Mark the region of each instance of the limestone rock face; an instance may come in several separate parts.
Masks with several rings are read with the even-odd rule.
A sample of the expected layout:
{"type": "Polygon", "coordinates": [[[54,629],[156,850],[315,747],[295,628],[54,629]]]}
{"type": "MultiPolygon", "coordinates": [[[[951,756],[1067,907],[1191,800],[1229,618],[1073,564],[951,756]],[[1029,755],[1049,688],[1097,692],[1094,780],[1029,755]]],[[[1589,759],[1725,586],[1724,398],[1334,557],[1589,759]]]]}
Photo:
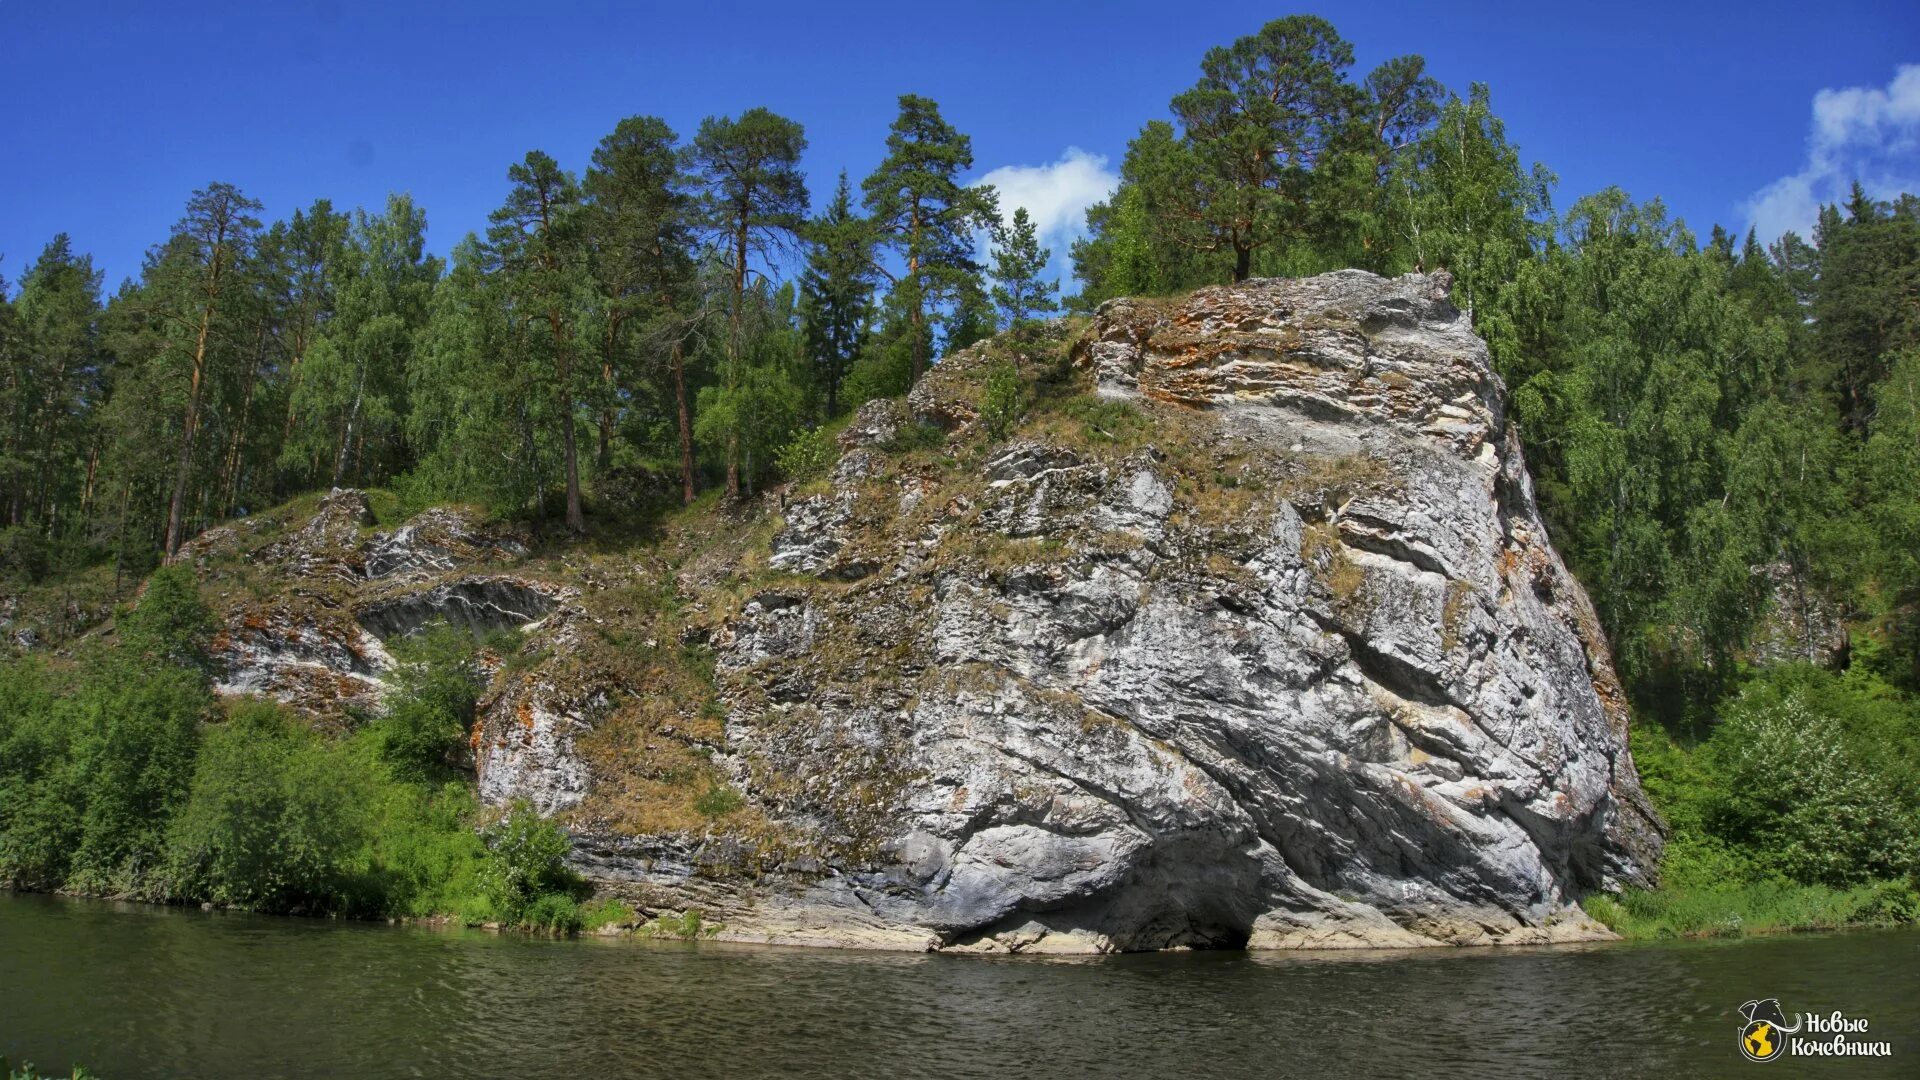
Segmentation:
{"type": "Polygon", "coordinates": [[[803,944],[1008,952],[1523,943],[1607,936],[1577,905],[1585,892],[1649,881],[1663,841],[1628,754],[1625,704],[1591,605],[1551,547],[1486,349],[1448,298],[1447,276],[1346,273],[1203,289],[1177,301],[1110,301],[1082,328],[1059,324],[982,343],[940,362],[905,401],[864,405],[840,437],[841,459],[823,480],[672,519],[645,546],[569,550],[532,567],[522,544],[448,511],[377,533],[358,493],[337,493],[269,543],[209,534],[191,554],[204,566],[251,560],[280,568],[278,591],[234,591],[223,640],[235,687],[315,703],[329,679],[338,704],[377,699],[390,641],[437,617],[475,629],[523,628],[517,661],[496,663],[471,740],[480,795],[494,805],[522,799],[568,824],[580,870],[645,913],[698,909],[723,938],[803,944]],[[1010,362],[1021,375],[1031,414],[997,442],[977,423],[986,373],[1010,362]]]}
{"type": "MultiPolygon", "coordinates": [[[[1584,891],[1649,880],[1662,839],[1627,752],[1625,707],[1591,605],[1550,546],[1485,348],[1449,301],[1447,277],[1345,273],[1200,290],[1182,301],[1107,303],[1073,350],[1113,409],[1181,435],[1122,452],[1025,439],[991,450],[969,485],[940,484],[908,468],[840,470],[830,491],[788,506],[770,564],[836,583],[755,596],[715,639],[731,757],[743,789],[777,818],[807,824],[828,856],[825,870],[716,892],[673,858],[652,874],[599,850],[600,872],[717,909],[735,936],[788,941],[1003,950],[1106,950],[1218,945],[1307,947],[1551,941],[1606,936],[1575,904],[1584,891]]],[[[924,422],[963,426],[967,412],[925,380],[909,402],[924,422]]]]}
{"type": "Polygon", "coordinates": [[[337,488],[299,521],[252,519],[208,531],[182,546],[181,557],[213,586],[237,573],[246,575],[247,587],[218,591],[215,607],[222,626],[211,649],[223,675],[219,689],[229,694],[260,694],[330,718],[377,705],[393,660],[385,645],[440,620],[481,637],[492,631],[546,626],[552,614],[572,615],[568,588],[509,574],[482,572],[487,563],[509,564],[525,556],[525,545],[509,534],[481,526],[469,511],[445,507],[430,509],[391,531],[377,531],[364,492],[337,488]],[[282,535],[262,538],[260,532],[281,525],[282,535]]]}

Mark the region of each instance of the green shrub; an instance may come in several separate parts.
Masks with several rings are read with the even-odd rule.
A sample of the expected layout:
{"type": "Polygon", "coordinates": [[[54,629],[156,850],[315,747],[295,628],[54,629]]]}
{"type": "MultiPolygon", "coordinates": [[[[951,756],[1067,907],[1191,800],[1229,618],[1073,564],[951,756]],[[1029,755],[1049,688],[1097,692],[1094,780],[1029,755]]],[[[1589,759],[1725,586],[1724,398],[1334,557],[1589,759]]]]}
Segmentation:
{"type": "Polygon", "coordinates": [[[1912,810],[1893,792],[1892,778],[1839,717],[1811,709],[1803,696],[1746,695],[1723,713],[1722,721],[1704,750],[1704,760],[1717,783],[1702,807],[1707,831],[1744,850],[1761,872],[1798,882],[1845,886],[1879,878],[1903,877],[1920,869],[1920,832],[1912,810]]]}
{"type": "Polygon", "coordinates": [[[479,871],[478,882],[482,895],[502,920],[513,925],[526,921],[543,895],[556,893],[572,895],[582,883],[564,862],[571,843],[565,832],[523,802],[516,802],[507,814],[481,832],[488,854],[479,871]]]}
{"type": "Polygon", "coordinates": [[[1130,402],[1106,399],[1094,394],[1082,394],[1069,399],[1060,407],[1063,413],[1081,424],[1084,438],[1091,443],[1129,443],[1140,437],[1148,427],[1147,420],[1130,402]]]}
{"type": "Polygon", "coordinates": [[[61,702],[62,721],[73,730],[69,763],[79,805],[79,836],[66,884],[86,891],[138,895],[162,863],[169,818],[187,799],[199,745],[199,724],[213,704],[205,681],[195,673],[176,667],[145,668],[107,663],[90,671],[74,694],[61,702]]]}
{"type": "Polygon", "coordinates": [[[57,707],[59,687],[41,663],[31,659],[0,665],[0,885],[29,888],[54,888],[65,878],[79,835],[79,819],[84,807],[72,760],[72,729],[57,707]]]}
{"type": "Polygon", "coordinates": [[[912,388],[910,341],[903,335],[894,339],[875,338],[848,369],[842,382],[839,397],[842,407],[855,408],[871,400],[900,396],[912,388]]]}
{"type": "Polygon", "coordinates": [[[471,635],[440,621],[393,643],[396,664],[383,712],[373,725],[379,745],[379,755],[401,780],[431,780],[444,776],[459,762],[474,716],[475,703],[482,684],[474,664],[476,646],[471,635]]]}
{"type": "Polygon", "coordinates": [[[661,914],[639,928],[638,933],[644,937],[690,940],[713,936],[722,928],[719,924],[706,922],[701,911],[697,909],[690,909],[677,916],[661,914]]]}
{"type": "Polygon", "coordinates": [[[38,581],[46,575],[51,565],[51,551],[45,535],[39,528],[26,526],[10,526],[0,529],[0,581],[11,581],[26,584],[38,581]]]}
{"type": "Polygon", "coordinates": [[[1011,362],[1001,362],[993,366],[987,375],[980,407],[981,422],[990,438],[997,441],[1006,438],[1024,415],[1026,407],[1026,392],[1016,368],[1011,362]]]}
{"type": "Polygon", "coordinates": [[[624,926],[632,924],[636,918],[636,912],[626,903],[616,898],[607,897],[579,906],[580,928],[591,931],[610,926],[624,926]]]}
{"type": "Polygon", "coordinates": [[[576,933],[582,928],[583,922],[579,905],[570,894],[550,892],[537,895],[525,906],[516,922],[523,927],[567,934],[576,933]]]}
{"type": "Polygon", "coordinates": [[[790,481],[801,482],[825,475],[838,460],[839,450],[828,428],[817,427],[800,431],[779,450],[776,457],[776,463],[781,473],[790,481]]]}
{"type": "Polygon", "coordinates": [[[132,609],[122,612],[115,622],[120,645],[131,659],[188,668],[211,674],[210,642],[219,627],[200,594],[198,583],[191,569],[181,564],[155,570],[132,609]]]}
{"type": "Polygon", "coordinates": [[[891,453],[904,453],[920,450],[936,449],[946,443],[946,432],[937,425],[920,421],[915,421],[901,426],[883,445],[883,449],[891,453]]]}
{"type": "Polygon", "coordinates": [[[730,786],[713,783],[695,799],[694,809],[703,816],[716,818],[726,816],[740,809],[744,801],[740,793],[730,786]]]}
{"type": "Polygon", "coordinates": [[[168,849],[168,878],[174,895],[256,910],[352,914],[376,908],[367,848],[372,823],[367,812],[373,793],[367,762],[355,760],[346,744],[329,744],[296,723],[272,702],[248,701],[236,706],[228,722],[209,731],[194,775],[191,796],[171,826],[168,849]]]}
{"type": "Polygon", "coordinates": [[[373,868],[380,912],[390,915],[418,917],[451,914],[470,922],[483,922],[497,917],[483,895],[477,876],[488,855],[484,841],[471,824],[479,809],[470,784],[463,780],[449,780],[437,786],[415,783],[388,783],[377,786],[369,810],[372,821],[368,859],[373,868]]]}

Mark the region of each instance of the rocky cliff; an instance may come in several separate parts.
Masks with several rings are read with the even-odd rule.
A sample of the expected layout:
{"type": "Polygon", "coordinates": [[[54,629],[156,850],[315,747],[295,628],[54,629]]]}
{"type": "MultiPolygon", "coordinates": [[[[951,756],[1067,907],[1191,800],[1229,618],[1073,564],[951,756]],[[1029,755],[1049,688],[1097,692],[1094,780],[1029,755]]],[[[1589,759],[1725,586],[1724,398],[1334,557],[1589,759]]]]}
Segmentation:
{"type": "Polygon", "coordinates": [[[388,532],[372,528],[358,493],[338,492],[270,542],[244,543],[245,524],[201,539],[193,553],[212,579],[243,563],[279,583],[227,590],[229,687],[275,694],[319,713],[377,699],[388,641],[432,620],[520,631],[512,656],[489,656],[493,682],[472,739],[480,792],[493,804],[521,798],[570,824],[577,863],[600,887],[651,912],[699,909],[733,939],[883,947],[1072,951],[1210,946],[1295,947],[1544,942],[1606,935],[1576,905],[1583,892],[1647,880],[1661,842],[1627,750],[1625,707],[1589,602],[1551,548],[1489,358],[1438,274],[1391,279],[1349,272],[1206,289],[1176,300],[1109,302],[1087,324],[1006,336],[946,358],[903,402],[871,402],[845,431],[832,475],[749,504],[679,513],[634,540],[531,552],[520,538],[445,509],[388,532]],[[1018,374],[1023,418],[987,404],[993,370],[1018,374]]]}

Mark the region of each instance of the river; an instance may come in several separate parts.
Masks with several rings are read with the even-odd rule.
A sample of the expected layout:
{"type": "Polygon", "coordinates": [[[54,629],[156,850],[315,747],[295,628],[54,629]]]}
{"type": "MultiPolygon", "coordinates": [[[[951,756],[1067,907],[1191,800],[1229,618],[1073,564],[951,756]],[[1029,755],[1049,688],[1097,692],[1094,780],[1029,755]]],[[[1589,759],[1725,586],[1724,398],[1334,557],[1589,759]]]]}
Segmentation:
{"type": "Polygon", "coordinates": [[[0,894],[0,1055],[55,1068],[81,1063],[107,1080],[149,1077],[1094,1077],[1653,1076],[1749,1075],[1758,1068],[1796,1075],[1920,1075],[1920,931],[1881,931],[1717,941],[1374,953],[1193,953],[1068,959],[863,953],[606,939],[565,940],[173,909],[0,894]],[[1741,1003],[1776,996],[1788,1013],[1837,1010],[1869,1021],[1868,1039],[1892,1039],[1892,1059],[1747,1064],[1737,1050],[1741,1003]]]}

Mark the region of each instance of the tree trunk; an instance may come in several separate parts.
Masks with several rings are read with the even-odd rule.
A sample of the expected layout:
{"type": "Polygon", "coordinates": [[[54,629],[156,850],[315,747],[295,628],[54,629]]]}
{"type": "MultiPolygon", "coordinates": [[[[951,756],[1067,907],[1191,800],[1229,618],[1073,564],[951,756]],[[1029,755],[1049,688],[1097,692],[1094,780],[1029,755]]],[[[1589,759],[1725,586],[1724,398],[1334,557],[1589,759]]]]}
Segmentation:
{"type": "MultiPolygon", "coordinates": [[[[746,215],[743,210],[735,236],[734,294],[729,330],[727,385],[730,392],[738,389],[741,358],[741,341],[744,294],[749,237],[746,215]]],[[[736,413],[736,422],[728,429],[725,448],[726,468],[726,489],[729,497],[736,498],[741,494],[738,418],[736,413]]]]}
{"type": "Polygon", "coordinates": [[[913,307],[910,320],[912,339],[910,354],[910,389],[917,384],[925,368],[923,324],[925,297],[921,291],[919,278],[920,262],[919,246],[921,227],[921,211],[917,199],[910,212],[910,236],[907,280],[912,283],[913,295],[913,307]]]}
{"type": "Polygon", "coordinates": [[[265,355],[265,330],[263,325],[260,334],[255,362],[249,366],[243,389],[243,399],[239,422],[230,445],[225,475],[227,494],[223,516],[231,518],[237,501],[241,459],[250,419],[250,410],[260,365],[265,355]]]}
{"type": "Polygon", "coordinates": [[[548,317],[556,351],[556,363],[562,398],[562,425],[566,494],[565,522],[568,529],[576,533],[585,532],[579,478],[573,395],[571,381],[571,365],[560,315],[557,310],[549,310],[548,317]]]}
{"type": "Polygon", "coordinates": [[[910,332],[912,336],[910,371],[910,387],[917,385],[925,366],[924,354],[925,344],[922,328],[923,322],[923,313],[917,299],[910,315],[910,332]]]}
{"type": "Polygon", "coordinates": [[[59,388],[64,381],[66,366],[63,358],[48,384],[44,407],[45,417],[39,439],[39,465],[34,502],[36,522],[44,524],[47,520],[50,489],[52,479],[53,447],[58,437],[58,422],[57,417],[59,388]]]}
{"type": "Polygon", "coordinates": [[[90,443],[88,461],[79,509],[80,520],[84,524],[91,506],[99,459],[100,449],[99,439],[97,437],[90,443]]]}
{"type": "Polygon", "coordinates": [[[610,315],[603,351],[603,393],[604,399],[598,422],[598,444],[596,461],[599,468],[605,470],[610,464],[610,445],[612,428],[614,423],[614,392],[613,359],[617,347],[619,319],[610,315]]]}
{"type": "Polygon", "coordinates": [[[681,455],[681,467],[683,486],[683,504],[691,504],[695,497],[694,467],[689,406],[684,375],[683,346],[676,338],[671,349],[671,359],[675,381],[675,388],[681,455]]]}
{"type": "Polygon", "coordinates": [[[1235,265],[1233,273],[1233,282],[1238,283],[1247,280],[1250,275],[1251,246],[1236,245],[1235,252],[1235,265]]]}
{"type": "Polygon", "coordinates": [[[359,367],[357,376],[355,397],[341,432],[330,484],[334,488],[338,488],[344,479],[350,448],[353,442],[359,413],[363,398],[366,373],[364,362],[359,367]]]}
{"type": "Polygon", "coordinates": [[[192,454],[198,424],[204,377],[206,350],[214,308],[212,295],[217,286],[219,272],[216,254],[213,282],[209,287],[209,297],[203,308],[203,314],[197,335],[190,384],[190,391],[170,502],[164,544],[164,556],[171,563],[182,541],[186,493],[191,475],[192,454]]]}

